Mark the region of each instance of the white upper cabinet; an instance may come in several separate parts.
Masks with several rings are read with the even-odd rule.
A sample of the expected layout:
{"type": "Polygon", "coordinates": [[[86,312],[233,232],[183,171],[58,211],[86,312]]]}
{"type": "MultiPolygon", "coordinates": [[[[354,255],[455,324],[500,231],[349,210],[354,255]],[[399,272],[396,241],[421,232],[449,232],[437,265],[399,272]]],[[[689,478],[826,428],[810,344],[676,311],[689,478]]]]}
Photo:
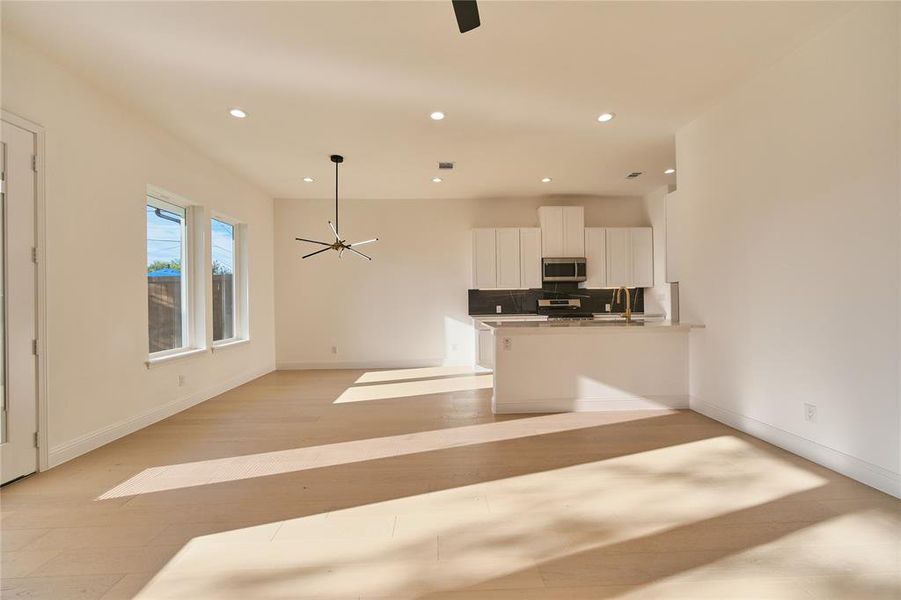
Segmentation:
{"type": "Polygon", "coordinates": [[[654,230],[649,227],[634,227],[629,230],[631,236],[632,256],[632,287],[654,287],[654,230]]]}
{"type": "Polygon", "coordinates": [[[565,257],[585,257],[584,235],[585,231],[584,222],[584,208],[581,206],[567,206],[563,208],[563,251],[565,257]]]}
{"type": "Polygon", "coordinates": [[[606,229],[599,227],[593,227],[584,229],[585,239],[584,243],[587,273],[587,280],[580,285],[586,288],[602,288],[607,287],[607,258],[606,229]]]}
{"type": "Polygon", "coordinates": [[[472,230],[473,240],[473,289],[522,288],[541,288],[541,233],[539,228],[478,228],[472,230]]]}
{"type": "Polygon", "coordinates": [[[520,230],[516,228],[497,228],[496,234],[497,278],[496,288],[520,288],[521,273],[520,240],[520,230]]]}
{"type": "Polygon", "coordinates": [[[584,208],[579,206],[548,206],[539,208],[540,228],[473,228],[473,289],[536,289],[542,287],[541,258],[562,258],[585,257],[587,264],[586,281],[580,285],[587,288],[631,287],[654,287],[654,248],[653,229],[649,227],[618,228],[584,227],[584,208]]]}
{"type": "Polygon", "coordinates": [[[630,286],[631,280],[631,250],[629,228],[606,228],[606,244],[607,286],[612,287],[630,286]]]}
{"type": "Polygon", "coordinates": [[[542,252],[542,257],[564,257],[563,211],[563,207],[554,206],[552,207],[539,207],[538,211],[541,234],[542,252]]]}
{"type": "Polygon", "coordinates": [[[654,283],[653,232],[652,228],[630,228],[631,239],[632,263],[632,280],[631,287],[653,287],[654,283]]]}
{"type": "Polygon", "coordinates": [[[534,289],[542,287],[541,264],[541,230],[538,228],[519,228],[520,244],[520,267],[521,271],[520,282],[520,287],[534,289]]]}
{"type": "Polygon", "coordinates": [[[653,287],[653,239],[652,228],[606,228],[606,241],[607,287],[653,287]]]}
{"type": "Polygon", "coordinates": [[[542,251],[542,257],[581,257],[585,256],[584,237],[584,208],[580,206],[547,206],[539,208],[539,220],[541,229],[542,251]]]}
{"type": "Polygon", "coordinates": [[[497,287],[497,264],[496,241],[496,230],[492,228],[473,229],[473,289],[497,287]]]}

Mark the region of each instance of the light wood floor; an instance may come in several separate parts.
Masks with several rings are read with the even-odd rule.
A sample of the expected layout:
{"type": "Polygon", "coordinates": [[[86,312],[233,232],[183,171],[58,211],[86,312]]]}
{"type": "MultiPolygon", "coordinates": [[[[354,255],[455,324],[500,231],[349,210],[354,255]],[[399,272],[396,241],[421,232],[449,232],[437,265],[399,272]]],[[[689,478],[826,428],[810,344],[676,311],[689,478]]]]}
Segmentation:
{"type": "Polygon", "coordinates": [[[520,599],[543,598],[900,598],[901,511],[897,500],[691,412],[594,413],[495,417],[490,413],[490,391],[479,376],[414,371],[365,374],[361,371],[276,372],[47,472],[2,489],[2,597],[191,599],[460,598],[520,599]]]}

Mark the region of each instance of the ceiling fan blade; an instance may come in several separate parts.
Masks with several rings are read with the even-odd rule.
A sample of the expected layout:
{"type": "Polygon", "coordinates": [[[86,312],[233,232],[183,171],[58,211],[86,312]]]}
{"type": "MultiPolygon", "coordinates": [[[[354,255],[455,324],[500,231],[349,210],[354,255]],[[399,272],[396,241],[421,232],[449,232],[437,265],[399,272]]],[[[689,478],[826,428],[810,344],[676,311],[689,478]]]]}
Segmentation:
{"type": "Polygon", "coordinates": [[[319,241],[301,238],[294,238],[298,241],[317,244],[325,246],[331,246],[331,244],[319,241]]]}
{"type": "Polygon", "coordinates": [[[331,249],[331,247],[330,246],[320,250],[312,252],[312,253],[302,256],[302,259],[305,259],[321,253],[331,249]]]}
{"type": "Polygon", "coordinates": [[[476,0],[452,0],[457,22],[461,33],[464,33],[480,26],[480,20],[478,8],[476,0]]]}
{"type": "Polygon", "coordinates": [[[348,247],[347,249],[366,259],[370,261],[372,260],[372,258],[354,249],[355,248],[348,247]]]}
{"type": "Polygon", "coordinates": [[[371,243],[378,241],[378,238],[374,238],[368,240],[357,242],[350,244],[346,245],[349,247],[353,246],[354,247],[355,247],[371,243]]]}

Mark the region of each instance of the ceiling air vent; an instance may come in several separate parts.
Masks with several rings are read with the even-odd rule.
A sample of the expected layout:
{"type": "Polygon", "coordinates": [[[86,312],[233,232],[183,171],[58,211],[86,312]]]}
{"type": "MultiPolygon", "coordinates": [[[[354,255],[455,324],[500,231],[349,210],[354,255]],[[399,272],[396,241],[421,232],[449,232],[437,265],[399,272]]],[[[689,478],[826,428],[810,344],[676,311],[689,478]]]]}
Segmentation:
{"type": "Polygon", "coordinates": [[[635,179],[642,175],[642,172],[631,172],[626,175],[626,179],[635,179]]]}
{"type": "Polygon", "coordinates": [[[441,170],[450,170],[454,169],[454,162],[446,161],[439,161],[438,164],[438,168],[441,170]]]}

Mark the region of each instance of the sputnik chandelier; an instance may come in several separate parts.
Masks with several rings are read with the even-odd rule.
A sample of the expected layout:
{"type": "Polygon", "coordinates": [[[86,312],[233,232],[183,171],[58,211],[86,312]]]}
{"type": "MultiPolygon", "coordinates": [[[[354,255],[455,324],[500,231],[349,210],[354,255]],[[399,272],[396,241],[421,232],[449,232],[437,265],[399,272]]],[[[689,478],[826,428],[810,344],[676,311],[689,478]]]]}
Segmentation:
{"type": "Polygon", "coordinates": [[[378,241],[378,237],[360,242],[350,243],[340,237],[338,225],[338,165],[344,161],[344,157],[340,155],[331,155],[330,159],[335,165],[335,222],[328,221],[328,224],[332,231],[335,237],[335,241],[330,243],[302,238],[294,238],[298,241],[320,245],[326,247],[303,256],[302,258],[305,259],[330,250],[334,250],[338,252],[338,258],[342,256],[346,249],[366,259],[372,261],[371,257],[355,249],[360,246],[378,241]]]}

